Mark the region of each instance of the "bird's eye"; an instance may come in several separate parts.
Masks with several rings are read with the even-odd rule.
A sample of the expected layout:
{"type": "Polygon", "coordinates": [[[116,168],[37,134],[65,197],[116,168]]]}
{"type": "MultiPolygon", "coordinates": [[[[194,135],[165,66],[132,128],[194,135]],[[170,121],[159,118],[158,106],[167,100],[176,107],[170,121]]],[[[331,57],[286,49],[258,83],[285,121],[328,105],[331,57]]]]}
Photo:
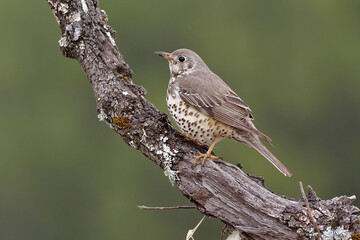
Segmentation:
{"type": "Polygon", "coordinates": [[[185,57],[181,56],[180,58],[179,56],[179,61],[182,62],[186,61],[185,60],[185,57]]]}

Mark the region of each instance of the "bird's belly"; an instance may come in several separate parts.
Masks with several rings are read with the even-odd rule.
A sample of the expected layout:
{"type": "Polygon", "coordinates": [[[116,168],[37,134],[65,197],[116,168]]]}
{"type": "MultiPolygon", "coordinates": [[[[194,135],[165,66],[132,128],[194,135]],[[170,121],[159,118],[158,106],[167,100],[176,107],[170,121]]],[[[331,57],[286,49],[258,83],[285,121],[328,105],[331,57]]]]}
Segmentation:
{"type": "Polygon", "coordinates": [[[202,144],[210,145],[216,136],[219,136],[223,138],[232,138],[234,130],[233,127],[229,126],[218,121],[213,118],[206,115],[200,112],[187,104],[179,98],[175,98],[170,95],[167,99],[167,105],[170,113],[173,118],[177,124],[181,129],[181,131],[189,137],[197,141],[202,144]]]}

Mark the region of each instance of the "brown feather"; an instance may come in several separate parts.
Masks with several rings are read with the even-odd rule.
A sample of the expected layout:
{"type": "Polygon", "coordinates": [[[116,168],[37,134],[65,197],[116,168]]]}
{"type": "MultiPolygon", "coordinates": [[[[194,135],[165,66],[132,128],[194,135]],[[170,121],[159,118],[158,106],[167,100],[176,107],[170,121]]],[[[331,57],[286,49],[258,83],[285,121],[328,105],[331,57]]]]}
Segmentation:
{"type": "Polygon", "coordinates": [[[230,88],[222,79],[208,69],[208,71],[195,72],[189,76],[184,76],[178,79],[179,89],[180,89],[179,93],[182,100],[189,105],[206,115],[240,130],[250,131],[269,142],[272,140],[269,137],[257,130],[252,122],[253,118],[248,105],[234,92],[230,88]],[[206,75],[206,79],[202,76],[206,75]],[[202,77],[200,77],[201,73],[202,77]]]}
{"type": "MultiPolygon", "coordinates": [[[[286,176],[290,177],[292,174],[273,154],[269,151],[257,137],[251,137],[248,139],[244,139],[242,135],[239,135],[239,138],[247,145],[255,149],[256,150],[270,162],[281,172],[286,176]]],[[[237,137],[238,136],[235,136],[235,140],[237,137]]]]}

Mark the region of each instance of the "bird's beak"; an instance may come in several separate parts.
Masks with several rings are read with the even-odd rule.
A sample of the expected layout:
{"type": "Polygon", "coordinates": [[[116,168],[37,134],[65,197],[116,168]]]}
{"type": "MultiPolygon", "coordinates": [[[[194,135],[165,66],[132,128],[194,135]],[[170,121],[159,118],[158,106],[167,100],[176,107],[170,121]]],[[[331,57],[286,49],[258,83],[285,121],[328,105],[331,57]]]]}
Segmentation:
{"type": "Polygon", "coordinates": [[[155,53],[164,58],[168,60],[169,62],[171,60],[170,53],[159,51],[155,52],[155,53]]]}

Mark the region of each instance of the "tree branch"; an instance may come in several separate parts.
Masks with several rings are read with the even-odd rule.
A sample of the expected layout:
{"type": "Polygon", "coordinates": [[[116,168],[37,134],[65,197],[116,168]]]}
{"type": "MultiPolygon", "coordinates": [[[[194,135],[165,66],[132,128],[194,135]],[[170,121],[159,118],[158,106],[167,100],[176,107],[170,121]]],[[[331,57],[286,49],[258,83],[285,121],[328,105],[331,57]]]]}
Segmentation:
{"type": "MultiPolygon", "coordinates": [[[[120,135],[128,145],[140,151],[164,170],[169,179],[176,183],[183,195],[190,199],[203,214],[217,218],[240,231],[250,239],[294,239],[299,238],[310,239],[315,233],[304,203],[301,199],[291,199],[279,196],[267,189],[259,179],[246,174],[238,167],[223,161],[213,161],[209,159],[204,167],[199,166],[191,167],[198,151],[205,152],[206,150],[190,142],[184,141],[183,137],[178,135],[165,114],[160,112],[148,101],[144,97],[146,93],[144,88],[132,83],[132,71],[124,60],[115,43],[115,32],[107,23],[107,16],[104,10],[100,10],[98,0],[48,0],[57,22],[61,30],[60,48],[64,56],[77,59],[85,72],[93,88],[100,119],[104,120],[108,126],[120,135]]],[[[318,198],[313,190],[308,186],[308,198],[312,213],[324,237],[327,230],[336,229],[342,226],[347,234],[360,232],[359,209],[350,204],[355,200],[355,196],[349,197],[343,196],[324,201],[318,198]]]]}
{"type": "Polygon", "coordinates": [[[145,210],[167,210],[184,209],[196,209],[196,207],[194,206],[181,206],[165,207],[156,207],[140,206],[136,206],[140,209],[145,210]]]}

